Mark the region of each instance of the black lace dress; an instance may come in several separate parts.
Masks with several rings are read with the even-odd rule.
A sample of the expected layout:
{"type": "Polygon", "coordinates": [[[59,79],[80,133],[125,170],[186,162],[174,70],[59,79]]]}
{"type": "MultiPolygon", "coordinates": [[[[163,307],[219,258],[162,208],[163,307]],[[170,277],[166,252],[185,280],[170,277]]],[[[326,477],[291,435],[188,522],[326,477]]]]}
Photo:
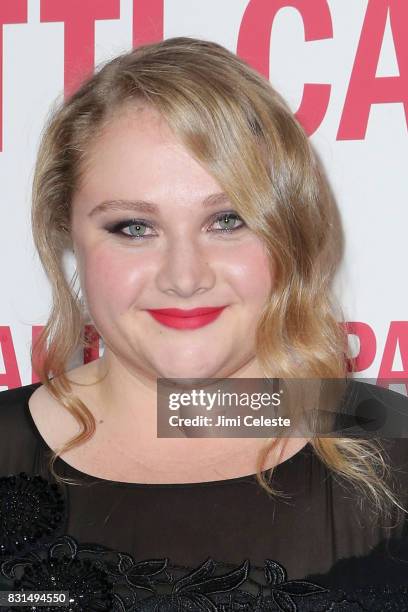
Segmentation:
{"type": "MultiPolygon", "coordinates": [[[[57,473],[82,481],[81,486],[61,485],[54,482],[47,468],[49,448],[37,430],[28,408],[28,400],[38,384],[0,392],[0,591],[69,591],[69,607],[31,606],[31,610],[136,611],[200,611],[204,612],[229,611],[379,611],[408,611],[408,519],[391,528],[392,518],[379,524],[367,504],[361,504],[353,486],[334,476],[317,457],[309,444],[275,469],[272,485],[291,496],[287,499],[270,498],[258,485],[254,475],[205,483],[181,484],[140,484],[116,482],[85,475],[58,458],[55,465],[57,473]]],[[[408,506],[408,442],[406,437],[382,440],[403,505],[408,506]]],[[[400,394],[376,388],[380,402],[397,402],[408,412],[408,401],[400,394]]],[[[9,610],[29,609],[17,607],[3,608],[9,610]]]]}

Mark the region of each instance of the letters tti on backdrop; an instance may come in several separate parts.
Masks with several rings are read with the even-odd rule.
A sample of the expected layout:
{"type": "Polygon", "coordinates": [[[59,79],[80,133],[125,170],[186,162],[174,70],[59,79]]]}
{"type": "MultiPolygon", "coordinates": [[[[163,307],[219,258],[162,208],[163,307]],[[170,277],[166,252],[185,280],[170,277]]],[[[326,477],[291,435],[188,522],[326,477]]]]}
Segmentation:
{"type": "MultiPolygon", "coordinates": [[[[0,304],[0,388],[11,388],[38,381],[30,366],[29,348],[41,330],[47,313],[21,309],[21,299],[29,308],[31,287],[29,277],[36,275],[28,229],[29,215],[29,185],[35,153],[34,145],[29,156],[24,150],[24,132],[27,122],[20,121],[15,107],[13,95],[28,95],[12,85],[25,82],[19,72],[33,42],[43,48],[44,57],[49,57],[49,68],[53,67],[52,46],[56,39],[41,35],[41,28],[49,24],[58,24],[59,44],[54,53],[60,56],[62,96],[69,96],[94,69],[98,25],[124,23],[125,38],[101,37],[107,60],[121,44],[124,49],[178,35],[193,36],[215,40],[228,47],[274,83],[271,73],[275,64],[279,64],[283,73],[290,54],[275,57],[272,53],[274,40],[285,38],[289,50],[291,43],[299,49],[299,24],[303,31],[304,52],[313,45],[333,44],[333,61],[322,82],[302,82],[300,99],[293,111],[318,150],[322,142],[333,149],[326,164],[329,176],[337,171],[336,150],[342,163],[343,176],[348,169],[339,147],[349,147],[344,153],[361,165],[363,180],[382,169],[378,200],[360,200],[361,188],[352,182],[353,192],[345,194],[345,187],[333,186],[339,207],[353,233],[356,258],[350,257],[350,266],[358,269],[356,288],[362,292],[353,318],[347,321],[346,330],[350,339],[349,367],[359,378],[367,376],[387,386],[404,380],[404,393],[408,393],[408,340],[406,260],[402,228],[407,225],[406,198],[408,192],[401,159],[407,161],[408,89],[408,2],[404,0],[355,0],[353,6],[340,0],[195,0],[0,0],[0,161],[2,201],[0,237],[2,248],[2,297],[0,304]],[[21,192],[7,173],[10,166],[27,176],[24,201],[18,202],[21,192]],[[25,223],[28,251],[22,252],[18,225],[25,223]],[[380,250],[383,254],[384,266],[376,269],[374,256],[380,250]],[[343,58],[352,57],[346,72],[340,70],[343,58]],[[343,93],[336,82],[340,73],[345,75],[343,93]],[[380,68],[393,62],[394,69],[380,75],[380,68]],[[370,278],[376,294],[363,291],[370,278]],[[370,221],[376,210],[376,228],[370,234],[370,221]],[[354,227],[353,218],[358,219],[359,227],[354,227]],[[235,40],[234,48],[226,42],[235,40]],[[229,23],[235,24],[231,33],[229,23]]],[[[93,346],[79,357],[85,363],[98,357],[101,349],[98,334],[90,325],[88,331],[93,340],[93,346]]],[[[58,81],[51,94],[41,105],[50,106],[60,93],[58,81]]],[[[37,139],[42,126],[39,120],[36,124],[37,139]]],[[[37,71],[47,72],[47,66],[40,65],[37,71]]]]}

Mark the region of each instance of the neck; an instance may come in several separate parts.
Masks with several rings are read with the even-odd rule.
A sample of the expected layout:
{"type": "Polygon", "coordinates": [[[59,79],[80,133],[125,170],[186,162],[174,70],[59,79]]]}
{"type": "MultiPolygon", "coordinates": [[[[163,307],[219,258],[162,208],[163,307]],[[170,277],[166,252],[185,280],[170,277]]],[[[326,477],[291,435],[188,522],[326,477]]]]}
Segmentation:
{"type": "MultiPolygon", "coordinates": [[[[97,420],[97,435],[124,457],[143,465],[159,473],[163,470],[167,474],[178,473],[196,469],[209,470],[221,467],[225,477],[233,477],[238,473],[251,473],[256,472],[256,460],[259,453],[266,443],[265,438],[188,438],[178,429],[179,436],[175,438],[157,438],[157,378],[140,371],[136,372],[124,364],[114,355],[105,349],[104,357],[78,369],[82,372],[82,380],[72,372],[72,379],[90,386],[79,386],[74,389],[91,410],[97,420]]],[[[239,369],[231,373],[229,378],[263,378],[258,362],[253,357],[239,369]]],[[[279,452],[269,462],[269,466],[278,462],[279,452]]]]}

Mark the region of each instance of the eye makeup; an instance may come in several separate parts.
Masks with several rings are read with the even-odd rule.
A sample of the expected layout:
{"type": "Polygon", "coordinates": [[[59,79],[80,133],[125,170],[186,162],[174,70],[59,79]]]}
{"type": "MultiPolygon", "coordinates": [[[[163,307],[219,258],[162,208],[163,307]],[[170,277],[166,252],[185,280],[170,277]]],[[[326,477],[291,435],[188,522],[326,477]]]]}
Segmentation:
{"type": "MultiPolygon", "coordinates": [[[[140,219],[130,218],[104,226],[104,229],[110,233],[117,234],[127,239],[136,240],[156,237],[157,234],[137,235],[131,232],[124,232],[123,230],[127,228],[136,228],[136,232],[144,228],[154,230],[155,228],[154,224],[144,219],[140,219]]],[[[224,212],[218,213],[210,219],[210,225],[218,222],[231,224],[231,221],[235,222],[237,221],[242,223],[236,227],[234,226],[211,230],[216,233],[226,234],[230,234],[246,227],[245,223],[238,214],[232,211],[226,211],[224,212]]]]}

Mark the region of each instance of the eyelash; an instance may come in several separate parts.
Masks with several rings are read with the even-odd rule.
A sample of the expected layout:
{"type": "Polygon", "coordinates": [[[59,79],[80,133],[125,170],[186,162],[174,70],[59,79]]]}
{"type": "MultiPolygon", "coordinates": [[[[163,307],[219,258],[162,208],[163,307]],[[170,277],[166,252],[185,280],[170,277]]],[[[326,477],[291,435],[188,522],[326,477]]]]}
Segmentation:
{"type": "MultiPolygon", "coordinates": [[[[154,237],[153,235],[141,236],[136,236],[123,232],[122,230],[133,225],[139,225],[144,226],[147,228],[154,229],[154,226],[148,222],[140,219],[128,219],[109,226],[105,228],[109,233],[117,234],[117,233],[126,238],[133,240],[139,240],[154,237]]],[[[211,224],[223,219],[227,217],[236,219],[243,224],[228,230],[227,228],[215,230],[216,233],[226,233],[230,234],[244,227],[246,225],[239,215],[233,212],[224,212],[217,215],[211,219],[211,224]]]]}

